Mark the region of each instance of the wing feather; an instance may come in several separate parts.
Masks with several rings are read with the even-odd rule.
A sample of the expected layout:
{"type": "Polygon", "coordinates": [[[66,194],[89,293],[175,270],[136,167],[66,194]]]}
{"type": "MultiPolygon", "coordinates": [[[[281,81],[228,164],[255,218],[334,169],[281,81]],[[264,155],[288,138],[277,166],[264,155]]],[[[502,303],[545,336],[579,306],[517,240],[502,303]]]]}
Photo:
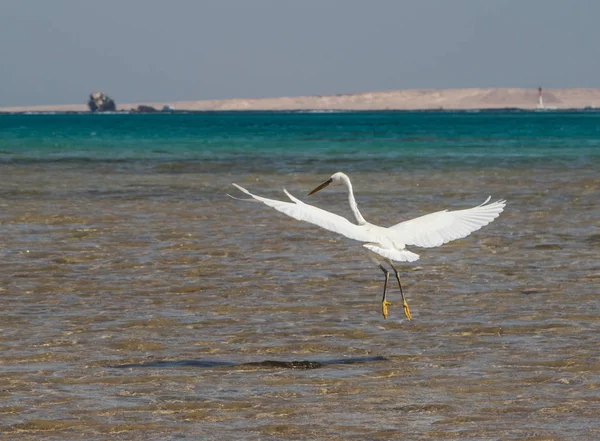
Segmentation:
{"type": "Polygon", "coordinates": [[[407,250],[400,250],[392,248],[384,248],[375,244],[368,243],[363,245],[366,248],[383,257],[390,259],[394,261],[405,262],[403,261],[413,262],[419,259],[419,255],[407,250]]]}
{"type": "Polygon", "coordinates": [[[445,243],[468,236],[468,235],[493,221],[504,209],[507,201],[501,200],[488,204],[490,197],[484,203],[476,207],[468,209],[452,211],[444,210],[419,217],[408,221],[402,222],[390,227],[392,231],[396,232],[406,245],[413,245],[426,248],[439,246],[445,243]]]}
{"type": "Polygon", "coordinates": [[[363,227],[352,223],[343,217],[311,205],[307,204],[296,198],[284,189],[285,194],[294,202],[288,202],[271,199],[255,195],[237,184],[233,183],[234,186],[244,193],[261,202],[297,220],[308,222],[321,227],[327,230],[340,234],[352,239],[363,242],[372,242],[377,239],[373,234],[363,227]]]}

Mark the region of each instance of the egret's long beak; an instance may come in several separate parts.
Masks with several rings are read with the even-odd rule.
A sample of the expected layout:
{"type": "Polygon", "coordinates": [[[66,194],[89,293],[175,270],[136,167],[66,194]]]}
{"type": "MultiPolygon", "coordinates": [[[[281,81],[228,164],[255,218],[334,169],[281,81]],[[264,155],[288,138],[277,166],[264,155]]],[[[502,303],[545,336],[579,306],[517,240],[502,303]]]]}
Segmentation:
{"type": "Polygon", "coordinates": [[[329,179],[318,186],[310,192],[309,191],[308,195],[311,195],[317,192],[326,187],[334,181],[331,178],[329,179]]]}

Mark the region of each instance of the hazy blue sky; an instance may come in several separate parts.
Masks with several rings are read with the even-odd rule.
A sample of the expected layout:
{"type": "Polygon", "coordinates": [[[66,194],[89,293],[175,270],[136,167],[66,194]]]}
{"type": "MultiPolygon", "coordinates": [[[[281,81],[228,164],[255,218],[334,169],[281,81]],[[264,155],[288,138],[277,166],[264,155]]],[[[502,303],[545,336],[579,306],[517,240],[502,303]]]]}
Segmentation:
{"type": "Polygon", "coordinates": [[[119,103],[132,102],[343,93],[409,88],[484,87],[508,86],[527,87],[600,87],[600,0],[221,0],[36,0],[0,0],[0,106],[18,105],[84,103],[92,90],[105,91],[119,103]]]}

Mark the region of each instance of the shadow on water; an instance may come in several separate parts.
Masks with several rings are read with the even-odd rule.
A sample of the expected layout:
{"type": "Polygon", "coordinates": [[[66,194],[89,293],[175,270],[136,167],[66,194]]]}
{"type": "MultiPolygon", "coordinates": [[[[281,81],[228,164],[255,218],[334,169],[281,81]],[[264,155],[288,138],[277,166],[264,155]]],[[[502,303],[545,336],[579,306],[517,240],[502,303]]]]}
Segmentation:
{"type": "Polygon", "coordinates": [[[269,369],[296,369],[300,370],[315,369],[333,365],[343,365],[383,361],[388,360],[382,356],[373,356],[371,357],[365,357],[343,358],[320,360],[287,361],[273,360],[267,360],[255,362],[246,362],[240,363],[223,361],[205,360],[198,360],[194,359],[188,360],[179,360],[151,361],[143,363],[137,363],[117,365],[110,366],[114,368],[173,368],[184,367],[205,368],[228,367],[234,368],[241,367],[253,367],[269,369]]]}

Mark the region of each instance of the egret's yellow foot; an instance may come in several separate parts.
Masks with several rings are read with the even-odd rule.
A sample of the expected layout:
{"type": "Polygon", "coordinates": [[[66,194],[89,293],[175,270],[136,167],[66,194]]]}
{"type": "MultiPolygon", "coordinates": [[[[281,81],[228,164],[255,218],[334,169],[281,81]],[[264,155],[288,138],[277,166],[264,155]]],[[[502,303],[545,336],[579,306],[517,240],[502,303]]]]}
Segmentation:
{"type": "Polygon", "coordinates": [[[388,306],[392,306],[392,303],[388,302],[385,300],[383,300],[382,303],[382,312],[384,319],[387,319],[388,315],[388,306]]]}
{"type": "Polygon", "coordinates": [[[412,319],[407,302],[405,301],[404,300],[403,305],[405,315],[409,321],[412,319]]]}

